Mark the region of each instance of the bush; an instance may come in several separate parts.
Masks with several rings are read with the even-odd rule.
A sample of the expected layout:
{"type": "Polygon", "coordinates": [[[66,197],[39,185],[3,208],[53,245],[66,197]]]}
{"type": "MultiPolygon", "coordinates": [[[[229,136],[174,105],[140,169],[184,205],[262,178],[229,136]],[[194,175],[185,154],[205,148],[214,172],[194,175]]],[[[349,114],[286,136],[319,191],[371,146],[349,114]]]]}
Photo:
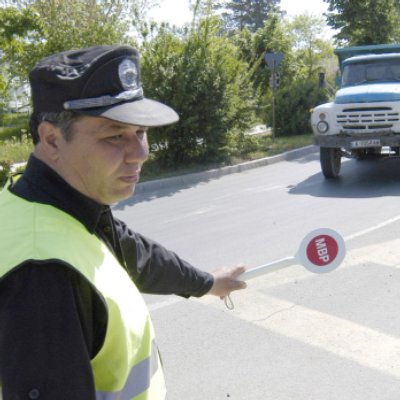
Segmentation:
{"type": "Polygon", "coordinates": [[[27,134],[23,134],[21,138],[14,137],[10,139],[0,142],[0,162],[9,162],[10,164],[27,161],[28,158],[33,149],[33,144],[31,139],[27,134]]]}
{"type": "Polygon", "coordinates": [[[236,49],[226,38],[215,35],[219,28],[217,21],[211,18],[202,21],[199,28],[190,32],[187,38],[180,39],[162,31],[152,42],[147,44],[143,53],[142,73],[146,96],[166,103],[175,109],[180,115],[180,121],[176,124],[155,130],[149,135],[150,144],[158,151],[154,155],[167,166],[178,166],[190,163],[219,162],[227,158],[234,142],[230,142],[230,132],[235,129],[247,129],[254,115],[251,99],[251,85],[248,77],[247,64],[239,60],[236,49]]]}
{"type": "Polygon", "coordinates": [[[11,165],[10,161],[2,160],[4,161],[0,161],[0,187],[3,187],[7,181],[10,175],[11,169],[11,165]]]}
{"type": "Polygon", "coordinates": [[[327,91],[318,87],[318,81],[314,80],[299,80],[293,82],[288,86],[284,87],[277,92],[276,103],[276,136],[285,135],[295,135],[306,134],[311,131],[310,120],[310,110],[318,104],[321,104],[327,101],[327,91]]]}
{"type": "Polygon", "coordinates": [[[0,114],[0,118],[1,123],[0,130],[0,141],[4,140],[13,139],[17,139],[23,142],[23,135],[28,132],[29,118],[27,114],[21,113],[15,113],[13,114],[0,114]]]}

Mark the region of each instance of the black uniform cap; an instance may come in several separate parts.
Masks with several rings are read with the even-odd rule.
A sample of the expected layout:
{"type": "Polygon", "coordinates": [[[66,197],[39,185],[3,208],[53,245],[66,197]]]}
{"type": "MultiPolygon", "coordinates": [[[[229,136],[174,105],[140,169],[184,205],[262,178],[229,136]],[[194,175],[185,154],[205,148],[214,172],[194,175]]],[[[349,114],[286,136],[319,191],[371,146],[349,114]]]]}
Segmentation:
{"type": "Polygon", "coordinates": [[[70,110],[81,114],[104,117],[124,123],[148,127],[161,126],[176,122],[179,118],[176,112],[171,108],[157,101],[144,98],[140,79],[139,54],[137,50],[129,46],[96,46],[84,49],[66,51],[49,56],[38,63],[31,71],[29,75],[34,113],[49,112],[59,112],[70,110]]]}

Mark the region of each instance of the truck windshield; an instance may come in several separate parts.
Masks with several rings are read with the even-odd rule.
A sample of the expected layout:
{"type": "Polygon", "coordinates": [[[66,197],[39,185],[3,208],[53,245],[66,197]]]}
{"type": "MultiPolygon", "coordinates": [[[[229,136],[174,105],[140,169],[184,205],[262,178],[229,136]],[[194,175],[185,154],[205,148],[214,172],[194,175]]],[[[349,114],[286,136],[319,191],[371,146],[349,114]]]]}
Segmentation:
{"type": "Polygon", "coordinates": [[[342,77],[342,86],[351,86],[361,84],[368,82],[385,82],[400,81],[400,58],[391,58],[393,59],[371,60],[365,60],[358,62],[350,63],[344,66],[342,77]]]}

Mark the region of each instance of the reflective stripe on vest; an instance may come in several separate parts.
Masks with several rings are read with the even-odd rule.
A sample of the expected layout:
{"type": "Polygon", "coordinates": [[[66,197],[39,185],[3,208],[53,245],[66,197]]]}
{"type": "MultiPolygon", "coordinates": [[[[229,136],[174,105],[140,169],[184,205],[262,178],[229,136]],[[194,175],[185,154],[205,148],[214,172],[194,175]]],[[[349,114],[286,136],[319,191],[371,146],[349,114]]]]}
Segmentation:
{"type": "Polygon", "coordinates": [[[150,386],[151,377],[156,373],[159,367],[158,356],[158,348],[153,340],[151,355],[146,359],[142,361],[133,367],[127,379],[125,386],[121,391],[115,392],[110,392],[100,391],[96,392],[96,400],[113,400],[130,399],[146,391],[150,386]]]}

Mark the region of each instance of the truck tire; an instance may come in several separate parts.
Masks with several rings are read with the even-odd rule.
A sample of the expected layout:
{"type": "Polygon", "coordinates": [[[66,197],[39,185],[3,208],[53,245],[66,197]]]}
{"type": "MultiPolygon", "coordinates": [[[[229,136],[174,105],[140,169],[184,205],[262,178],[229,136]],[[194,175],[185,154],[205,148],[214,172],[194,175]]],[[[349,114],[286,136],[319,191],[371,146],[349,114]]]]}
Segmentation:
{"type": "Polygon", "coordinates": [[[320,147],[320,161],[322,172],[326,179],[331,179],[336,178],[339,176],[341,165],[341,152],[340,148],[328,148],[320,147]]]}

